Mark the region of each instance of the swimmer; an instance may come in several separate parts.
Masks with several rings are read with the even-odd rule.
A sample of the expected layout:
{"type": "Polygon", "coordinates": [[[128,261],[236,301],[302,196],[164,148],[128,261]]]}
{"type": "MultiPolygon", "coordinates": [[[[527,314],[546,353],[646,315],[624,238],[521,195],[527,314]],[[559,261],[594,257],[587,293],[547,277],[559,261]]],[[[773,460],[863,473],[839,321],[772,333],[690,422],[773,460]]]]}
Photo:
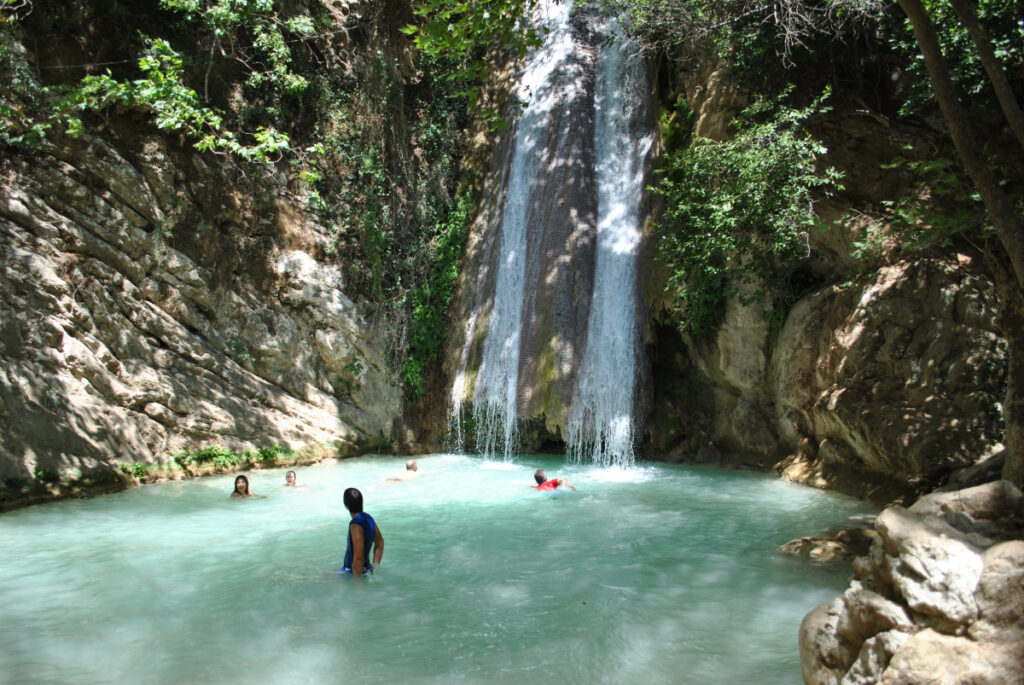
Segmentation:
{"type": "Polygon", "coordinates": [[[418,474],[418,465],[416,461],[411,459],[406,461],[404,471],[397,471],[389,475],[386,479],[386,481],[393,482],[398,482],[411,480],[423,474],[418,474]]]}
{"type": "Polygon", "coordinates": [[[230,496],[233,498],[238,498],[251,497],[255,495],[251,490],[249,486],[249,481],[245,475],[238,475],[234,482],[234,488],[230,496]]]}
{"type": "Polygon", "coordinates": [[[296,471],[290,469],[286,474],[286,480],[282,487],[305,487],[305,484],[301,485],[297,483],[296,471]]]}
{"type": "Polygon", "coordinates": [[[347,545],[342,572],[350,573],[355,577],[360,577],[367,573],[373,573],[374,564],[379,565],[382,557],[384,542],[380,530],[372,516],[363,511],[363,501],[361,492],[355,488],[349,488],[344,491],[343,498],[344,506],[350,511],[351,519],[348,530],[347,545]],[[372,550],[373,564],[368,562],[372,550]]]}
{"type": "Polygon", "coordinates": [[[546,475],[544,469],[538,469],[534,475],[537,485],[530,486],[540,491],[554,491],[566,487],[575,491],[577,489],[567,479],[558,477],[549,480],[546,475]]]}

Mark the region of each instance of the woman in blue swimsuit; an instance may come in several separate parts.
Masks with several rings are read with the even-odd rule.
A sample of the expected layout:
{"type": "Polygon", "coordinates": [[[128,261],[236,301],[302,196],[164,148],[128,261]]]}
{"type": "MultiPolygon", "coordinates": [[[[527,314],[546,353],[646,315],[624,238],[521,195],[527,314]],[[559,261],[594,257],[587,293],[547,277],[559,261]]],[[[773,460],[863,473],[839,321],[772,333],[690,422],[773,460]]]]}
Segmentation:
{"type": "Polygon", "coordinates": [[[374,518],[363,511],[363,500],[361,492],[355,488],[349,488],[344,491],[343,501],[351,516],[347,539],[347,546],[342,571],[357,577],[373,572],[373,565],[380,563],[383,552],[384,541],[374,518]],[[373,563],[368,562],[372,551],[373,563]]]}

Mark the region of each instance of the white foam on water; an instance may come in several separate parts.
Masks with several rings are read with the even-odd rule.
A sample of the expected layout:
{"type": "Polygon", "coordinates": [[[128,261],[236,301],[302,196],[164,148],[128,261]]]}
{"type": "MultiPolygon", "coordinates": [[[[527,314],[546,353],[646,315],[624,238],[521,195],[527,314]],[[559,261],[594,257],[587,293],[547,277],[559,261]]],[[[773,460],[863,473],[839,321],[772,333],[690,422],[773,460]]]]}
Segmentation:
{"type": "Polygon", "coordinates": [[[599,468],[588,471],[585,477],[588,481],[608,483],[641,483],[651,480],[656,477],[656,473],[653,469],[641,467],[632,467],[610,466],[609,467],[599,468]]]}
{"type": "Polygon", "coordinates": [[[522,465],[512,462],[499,462],[488,460],[486,460],[480,463],[480,468],[484,470],[505,471],[519,471],[525,469],[522,465]]]}

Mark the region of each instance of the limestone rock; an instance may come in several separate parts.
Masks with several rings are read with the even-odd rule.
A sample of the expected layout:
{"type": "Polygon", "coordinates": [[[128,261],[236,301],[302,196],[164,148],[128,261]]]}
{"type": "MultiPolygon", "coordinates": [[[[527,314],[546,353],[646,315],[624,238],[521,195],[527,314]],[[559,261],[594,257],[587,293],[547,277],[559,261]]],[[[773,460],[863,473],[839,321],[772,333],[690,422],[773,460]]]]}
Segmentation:
{"type": "Polygon", "coordinates": [[[1024,683],[1024,544],[1014,515],[1021,493],[1012,484],[1003,481],[976,488],[928,497],[910,509],[890,507],[876,518],[877,535],[868,556],[855,563],[856,579],[843,596],[821,605],[805,617],[800,634],[801,661],[806,683],[901,683],[1024,683]],[[997,529],[992,537],[1007,540],[995,543],[957,529],[946,518],[951,511],[992,522],[997,529]],[[985,543],[982,549],[975,548],[970,539],[985,543]]]}
{"type": "Polygon", "coordinates": [[[978,613],[974,593],[980,579],[983,565],[980,554],[963,542],[945,535],[934,523],[930,525],[901,507],[893,507],[882,512],[875,523],[885,551],[884,562],[884,573],[918,619],[927,622],[937,622],[951,632],[956,626],[972,622],[978,613]]]}
{"type": "Polygon", "coordinates": [[[789,541],[780,547],[781,552],[796,556],[806,556],[812,561],[819,563],[827,563],[839,560],[849,560],[867,553],[874,535],[874,531],[869,531],[862,528],[848,528],[829,535],[819,536],[808,536],[789,541]]]}
{"type": "Polygon", "coordinates": [[[979,643],[966,638],[946,635],[927,628],[908,639],[894,654],[879,683],[883,685],[918,685],[925,683],[940,685],[1002,685],[1024,682],[1024,646],[1019,642],[1014,644],[998,643],[979,643]]]}
{"type": "Polygon", "coordinates": [[[847,672],[855,654],[849,645],[840,637],[839,628],[844,610],[844,605],[841,597],[821,604],[805,616],[801,624],[799,635],[799,645],[803,678],[805,683],[814,684],[835,684],[847,672]]]}
{"type": "Polygon", "coordinates": [[[207,166],[198,156],[173,148],[160,136],[118,139],[114,125],[102,141],[90,133],[30,162],[16,157],[6,161],[0,221],[0,480],[30,481],[37,472],[93,472],[128,462],[163,462],[180,448],[216,444],[240,451],[277,444],[297,449],[318,443],[349,454],[389,433],[401,409],[401,391],[386,364],[377,333],[344,291],[341,270],[303,250],[269,247],[258,255],[240,243],[247,239],[241,221],[273,233],[286,212],[293,229],[326,241],[326,230],[303,216],[298,200],[283,194],[270,203],[255,201],[263,192],[229,170],[207,166]]]}
{"type": "Polygon", "coordinates": [[[991,282],[936,259],[883,266],[873,280],[853,289],[825,289],[797,303],[789,315],[773,353],[771,369],[778,435],[795,454],[805,439],[812,445],[803,451],[812,466],[790,476],[808,478],[842,489],[863,491],[863,482],[875,478],[923,490],[976,461],[976,455],[989,453],[1000,440],[997,408],[1001,402],[1006,352],[996,326],[996,298],[991,282]]]}
{"type": "Polygon", "coordinates": [[[1024,513],[1024,495],[1009,482],[998,480],[993,482],[952,492],[937,492],[922,497],[911,506],[909,510],[920,517],[941,517],[950,512],[966,513],[974,520],[990,520],[1003,518],[1009,515],[1024,513]]]}
{"type": "Polygon", "coordinates": [[[879,682],[881,674],[886,670],[893,656],[906,642],[912,634],[898,629],[879,633],[864,642],[856,660],[840,681],[840,685],[875,685],[879,682]]]}
{"type": "Polygon", "coordinates": [[[1024,607],[1024,540],[1013,540],[990,547],[982,556],[984,567],[976,595],[979,611],[979,619],[971,626],[969,634],[973,639],[1000,642],[1014,642],[1020,645],[1024,644],[1024,618],[1020,615],[1024,607]]]}

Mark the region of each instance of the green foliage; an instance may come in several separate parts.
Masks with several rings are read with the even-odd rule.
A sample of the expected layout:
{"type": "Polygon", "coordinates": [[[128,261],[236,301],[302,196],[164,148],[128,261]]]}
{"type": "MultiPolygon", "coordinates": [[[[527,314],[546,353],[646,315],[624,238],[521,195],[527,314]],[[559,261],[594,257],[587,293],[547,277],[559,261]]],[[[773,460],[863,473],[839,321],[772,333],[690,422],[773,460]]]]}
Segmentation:
{"type": "MultiPolygon", "coordinates": [[[[16,26],[3,26],[0,54],[4,61],[2,72],[11,81],[11,88],[0,96],[0,141],[32,149],[40,147],[53,128],[77,137],[83,130],[82,112],[102,112],[115,107],[148,113],[159,129],[180,132],[192,139],[197,150],[230,154],[257,164],[273,163],[290,150],[290,137],[273,125],[260,124],[247,133],[240,128],[241,119],[252,116],[251,108],[239,108],[242,114],[228,117],[190,87],[185,58],[167,39],[140,34],[144,47],[136,65],[142,78],[122,81],[114,78],[111,72],[83,77],[80,82],[42,87],[26,69],[13,40],[16,26]]],[[[209,54],[230,58],[249,72],[246,84],[269,103],[304,90],[308,83],[290,69],[290,52],[283,33],[306,35],[312,31],[312,19],[304,14],[284,20],[271,0],[212,0],[204,4],[196,0],[161,0],[162,8],[181,13],[186,20],[194,22],[209,47],[209,54]],[[241,37],[252,43],[243,49],[241,37]]],[[[282,114],[276,105],[258,108],[265,121],[282,114]]],[[[207,77],[212,64],[206,65],[207,77]]]]}
{"type": "MultiPolygon", "coordinates": [[[[952,78],[965,100],[976,98],[991,87],[974,44],[947,0],[922,0],[935,28],[952,78]]],[[[1009,77],[1024,74],[1024,24],[1021,20],[1021,4],[1014,0],[979,0],[969,4],[975,9],[979,22],[991,40],[996,57],[1009,77]]],[[[934,102],[932,85],[909,21],[901,12],[896,20],[898,25],[888,26],[886,34],[891,48],[905,59],[908,73],[912,76],[910,93],[902,105],[901,114],[908,115],[920,113],[934,102]]]]}
{"type": "Polygon", "coordinates": [[[185,469],[190,470],[198,466],[210,465],[219,470],[229,470],[242,466],[259,464],[265,466],[292,459],[294,454],[291,449],[281,445],[274,445],[253,450],[248,450],[243,454],[234,451],[217,445],[208,445],[198,449],[186,448],[172,455],[175,462],[185,469]]]}
{"type": "Polygon", "coordinates": [[[173,460],[186,469],[209,464],[221,469],[229,469],[246,461],[244,456],[229,449],[214,445],[208,445],[195,450],[189,448],[183,449],[173,455],[173,460]]]}
{"type": "Polygon", "coordinates": [[[17,13],[8,14],[12,4],[7,0],[0,0],[3,19],[0,23],[0,83],[4,83],[6,88],[0,90],[0,143],[34,151],[40,149],[52,124],[37,117],[36,113],[42,106],[43,92],[26,58],[25,50],[16,39],[18,32],[17,13]]]}
{"type": "MultiPolygon", "coordinates": [[[[309,203],[320,215],[322,223],[332,228],[334,240],[330,253],[345,267],[346,293],[350,296],[365,296],[378,304],[374,313],[387,338],[381,341],[392,367],[401,370],[410,347],[406,334],[411,328],[417,290],[437,288],[426,284],[432,277],[441,228],[445,227],[453,201],[451,192],[464,149],[467,118],[465,98],[457,94],[457,84],[442,77],[452,62],[443,57],[419,56],[417,73],[411,79],[415,84],[402,91],[398,67],[380,51],[367,65],[374,78],[361,78],[353,89],[341,89],[335,85],[315,84],[325,98],[317,105],[330,114],[321,118],[315,135],[319,154],[306,178],[313,186],[309,203]]],[[[359,391],[358,374],[343,370],[330,378],[337,396],[349,396],[359,391]]]]}
{"type": "Polygon", "coordinates": [[[336,374],[332,383],[338,395],[349,396],[361,390],[362,386],[358,379],[363,370],[363,365],[357,358],[342,367],[343,374],[336,374]]]}
{"type": "Polygon", "coordinates": [[[888,221],[902,236],[904,245],[911,248],[931,246],[951,247],[953,237],[985,223],[984,209],[979,195],[969,179],[965,178],[954,161],[947,158],[913,161],[898,157],[892,164],[882,166],[888,168],[905,167],[915,175],[918,180],[916,200],[905,196],[895,201],[886,201],[882,203],[888,210],[888,221]]]}
{"type": "MultiPolygon", "coordinates": [[[[416,46],[423,54],[436,59],[443,58],[450,62],[450,68],[441,74],[443,78],[458,85],[455,95],[468,97],[470,108],[477,109],[480,85],[489,72],[487,51],[498,49],[510,51],[521,59],[530,48],[541,45],[540,33],[524,19],[537,4],[537,0],[478,0],[472,3],[461,0],[424,0],[416,5],[415,14],[423,19],[422,25],[408,25],[401,30],[413,37],[416,46]]],[[[488,111],[481,112],[490,123],[493,131],[504,128],[506,124],[498,112],[488,111]]]]}
{"type": "Polygon", "coordinates": [[[693,131],[694,115],[688,104],[684,95],[680,95],[672,108],[660,107],[658,119],[662,142],[666,150],[678,150],[689,146],[693,131]]]}
{"type": "Polygon", "coordinates": [[[40,468],[35,471],[35,476],[37,480],[47,483],[56,483],[60,481],[60,474],[57,470],[40,468]]]}
{"type": "Polygon", "coordinates": [[[121,471],[134,478],[140,480],[144,479],[148,473],[150,465],[144,462],[133,462],[129,464],[127,463],[120,464],[121,471]]]}
{"type": "Polygon", "coordinates": [[[385,453],[391,450],[393,442],[391,438],[382,432],[379,432],[377,437],[372,443],[371,451],[378,453],[385,453]]]}
{"type": "MultiPolygon", "coordinates": [[[[327,113],[318,125],[313,166],[304,176],[313,186],[309,204],[333,230],[334,240],[331,251],[346,267],[347,292],[367,295],[376,300],[396,303],[400,307],[409,283],[419,279],[425,259],[422,235],[433,228],[434,203],[444,203],[447,184],[456,167],[461,142],[460,127],[464,120],[452,113],[449,84],[438,82],[441,88],[415,89],[418,96],[406,103],[397,78],[397,67],[380,50],[368,65],[373,77],[360,80],[352,90],[343,90],[332,84],[317,82],[323,98],[318,104],[327,113]],[[402,121],[410,111],[415,115],[408,128],[409,140],[397,140],[395,121],[402,121]],[[400,162],[402,148],[411,145],[417,152],[414,167],[400,162]]],[[[434,83],[440,67],[430,59],[423,62],[432,69],[422,75],[423,82],[434,83]]]]}
{"type": "Polygon", "coordinates": [[[915,160],[900,157],[882,167],[886,169],[903,169],[911,173],[915,179],[911,191],[895,199],[881,202],[884,211],[881,216],[867,223],[854,243],[854,256],[866,263],[880,257],[882,244],[890,236],[897,238],[901,249],[950,248],[959,242],[983,241],[994,235],[994,229],[988,222],[980,197],[970,180],[953,160],[943,157],[915,160]]]}
{"type": "Polygon", "coordinates": [[[840,174],[831,168],[818,171],[817,158],[826,150],[803,129],[803,121],[822,109],[823,97],[805,109],[794,109],[781,105],[782,98],[772,101],[760,101],[744,111],[737,123],[736,137],[730,141],[695,140],[690,147],[667,152],[656,189],[666,200],[659,254],[669,269],[667,290],[673,294],[681,330],[700,340],[709,335],[720,321],[726,299],[735,297],[745,304],[761,299],[769,303],[769,320],[780,323],[792,291],[790,280],[796,266],[809,255],[807,232],[816,222],[813,207],[814,194],[837,188],[840,174]]]}
{"type": "Polygon", "coordinates": [[[783,0],[776,2],[757,0],[601,0],[606,12],[623,19],[649,48],[670,50],[684,44],[698,46],[705,53],[710,51],[732,63],[734,73],[753,83],[759,72],[762,77],[772,63],[792,65],[795,54],[805,50],[815,40],[823,36],[833,39],[855,31],[858,26],[877,17],[885,5],[878,0],[783,0]]]}
{"type": "Polygon", "coordinates": [[[259,463],[265,466],[269,466],[282,461],[288,461],[294,458],[294,452],[290,448],[280,445],[274,445],[267,447],[261,447],[254,451],[248,450],[245,454],[246,461],[250,463],[259,463]]]}
{"type": "Polygon", "coordinates": [[[228,340],[228,345],[234,358],[241,363],[246,363],[254,361],[254,357],[250,352],[244,340],[237,336],[233,336],[228,340]]]}
{"type": "Polygon", "coordinates": [[[7,488],[15,490],[21,490],[27,488],[31,485],[30,481],[24,478],[18,477],[8,477],[4,479],[4,484],[7,488]]]}
{"type": "Polygon", "coordinates": [[[444,222],[438,225],[430,252],[430,268],[429,277],[414,289],[412,321],[407,355],[402,366],[402,378],[409,395],[416,400],[423,394],[423,373],[428,364],[437,358],[446,333],[446,314],[454,293],[458,277],[472,210],[472,202],[468,194],[460,196],[455,207],[444,222]]]}
{"type": "Polygon", "coordinates": [[[270,84],[276,94],[303,91],[308,85],[308,80],[291,70],[291,53],[285,38],[285,33],[306,37],[314,33],[313,19],[306,14],[284,19],[276,1],[266,0],[161,0],[161,6],[181,13],[188,19],[205,26],[217,48],[230,51],[250,72],[246,83],[253,88],[270,84]],[[252,38],[248,50],[235,44],[240,28],[252,38]]]}

